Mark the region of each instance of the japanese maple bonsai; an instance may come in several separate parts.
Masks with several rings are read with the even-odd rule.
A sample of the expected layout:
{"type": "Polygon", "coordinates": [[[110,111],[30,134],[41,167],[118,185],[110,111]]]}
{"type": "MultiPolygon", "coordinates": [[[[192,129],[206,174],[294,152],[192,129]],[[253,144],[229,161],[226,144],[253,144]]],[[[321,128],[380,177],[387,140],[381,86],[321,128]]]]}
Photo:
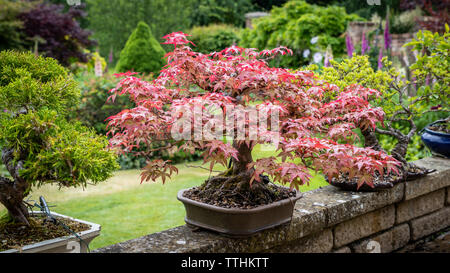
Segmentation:
{"type": "MultiPolygon", "coordinates": [[[[223,208],[236,208],[248,210],[297,195],[292,189],[309,182],[312,170],[321,172],[330,179],[345,171],[351,178],[356,177],[360,186],[364,184],[371,185],[377,174],[396,172],[399,162],[382,151],[351,145],[355,135],[350,129],[360,126],[375,128],[375,122],[382,122],[384,113],[381,109],[372,107],[367,101],[368,97],[376,96],[378,91],[351,85],[334,100],[324,100],[337,87],[326,84],[317,84],[313,73],[269,67],[267,60],[277,55],[293,54],[290,50],[284,47],[261,51],[233,46],[222,51],[205,54],[194,52],[189,45],[186,34],[179,32],[165,36],[166,44],[174,44],[174,50],[166,54],[168,64],[161,72],[158,78],[151,82],[142,81],[131,72],[117,75],[126,77],[111,91],[111,100],[120,94],[127,94],[136,105],[109,118],[109,126],[112,137],[109,144],[123,152],[131,152],[137,147],[150,147],[154,143],[167,143],[159,149],[181,150],[192,153],[195,149],[204,150],[203,156],[211,171],[217,163],[227,167],[225,171],[208,179],[199,187],[184,191],[183,196],[195,201],[223,208]],[[277,138],[278,158],[274,156],[253,160],[252,151],[256,144],[274,143],[277,138]],[[268,127],[260,126],[263,119],[255,119],[255,115],[247,113],[239,117],[239,109],[250,109],[257,110],[258,115],[270,120],[268,127]],[[271,181],[289,185],[290,189],[274,185],[271,181]],[[209,128],[209,133],[199,132],[198,128],[209,128]],[[233,113],[225,117],[219,113],[233,113]]],[[[169,162],[154,158],[142,171],[142,182],[161,178],[163,183],[178,169],[169,162]]],[[[154,149],[141,150],[139,153],[150,158],[154,149]]]]}
{"type": "Polygon", "coordinates": [[[117,167],[116,156],[108,147],[108,141],[106,137],[96,135],[93,130],[83,126],[79,123],[69,121],[65,118],[68,112],[78,101],[80,93],[75,81],[68,73],[55,59],[38,57],[31,53],[10,51],[1,51],[0,56],[0,132],[0,144],[2,155],[1,159],[10,176],[0,176],[0,203],[8,210],[8,220],[15,225],[34,226],[35,224],[24,201],[34,186],[40,186],[46,183],[55,183],[61,186],[85,186],[89,182],[94,184],[108,178],[117,167]]]}

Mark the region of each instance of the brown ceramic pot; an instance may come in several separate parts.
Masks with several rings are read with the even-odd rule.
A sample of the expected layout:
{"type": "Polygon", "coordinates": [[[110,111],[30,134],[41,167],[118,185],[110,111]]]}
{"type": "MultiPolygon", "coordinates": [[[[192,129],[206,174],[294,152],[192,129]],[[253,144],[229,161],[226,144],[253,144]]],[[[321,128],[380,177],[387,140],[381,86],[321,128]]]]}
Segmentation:
{"type": "Polygon", "coordinates": [[[185,205],[186,213],[185,222],[189,225],[196,226],[228,235],[235,236],[247,236],[262,230],[274,227],[288,222],[291,220],[295,203],[301,196],[301,192],[296,192],[296,196],[269,204],[250,209],[228,208],[224,208],[195,201],[183,196],[183,193],[189,189],[179,190],[177,198],[185,205]]]}

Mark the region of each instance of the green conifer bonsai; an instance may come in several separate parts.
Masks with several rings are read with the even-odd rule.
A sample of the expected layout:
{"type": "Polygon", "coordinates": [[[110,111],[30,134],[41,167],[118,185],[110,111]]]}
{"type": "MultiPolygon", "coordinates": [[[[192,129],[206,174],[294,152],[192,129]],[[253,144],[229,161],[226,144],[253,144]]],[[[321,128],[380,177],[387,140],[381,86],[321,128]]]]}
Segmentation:
{"type": "Polygon", "coordinates": [[[108,149],[108,141],[106,137],[96,135],[94,131],[76,122],[67,121],[66,117],[71,108],[78,102],[80,92],[74,80],[58,62],[51,58],[37,57],[30,53],[23,53],[12,51],[2,51],[0,55],[0,144],[2,155],[1,159],[11,177],[0,177],[0,203],[4,205],[8,211],[10,218],[16,223],[30,225],[28,211],[23,200],[30,192],[32,186],[39,186],[45,183],[56,183],[60,186],[86,186],[87,182],[95,184],[110,177],[113,171],[117,169],[116,155],[108,149]]]}
{"type": "Polygon", "coordinates": [[[164,64],[163,58],[165,54],[165,52],[158,41],[153,36],[150,28],[147,24],[141,21],[137,26],[137,28],[133,31],[120,54],[120,58],[116,66],[116,70],[119,72],[133,71],[149,73],[149,72],[158,73],[164,64]]]}

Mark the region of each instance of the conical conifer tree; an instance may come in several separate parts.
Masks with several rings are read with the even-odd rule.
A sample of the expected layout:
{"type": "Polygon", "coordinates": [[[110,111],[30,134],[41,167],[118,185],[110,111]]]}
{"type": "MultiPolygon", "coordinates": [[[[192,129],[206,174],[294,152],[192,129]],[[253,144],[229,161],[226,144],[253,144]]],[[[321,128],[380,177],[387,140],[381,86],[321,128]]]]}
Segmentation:
{"type": "Polygon", "coordinates": [[[164,64],[164,58],[165,52],[158,41],[153,36],[150,28],[146,23],[142,21],[138,23],[137,28],[133,31],[120,54],[120,58],[116,66],[116,70],[119,72],[133,71],[138,72],[149,72],[158,73],[164,64]]]}

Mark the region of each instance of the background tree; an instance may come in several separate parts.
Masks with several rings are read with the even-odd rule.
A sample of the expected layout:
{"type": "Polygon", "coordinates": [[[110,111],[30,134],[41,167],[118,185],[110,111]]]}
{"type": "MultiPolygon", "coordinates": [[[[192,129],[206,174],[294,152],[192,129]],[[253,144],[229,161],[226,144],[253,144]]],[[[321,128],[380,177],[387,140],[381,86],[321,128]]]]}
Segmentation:
{"type": "Polygon", "coordinates": [[[287,2],[289,0],[252,0],[252,2],[255,7],[255,9],[267,11],[269,11],[275,6],[281,6],[287,2]]]}
{"type": "Polygon", "coordinates": [[[116,156],[107,148],[108,142],[106,137],[96,135],[94,131],[76,122],[68,122],[66,118],[68,111],[78,103],[80,92],[71,76],[66,71],[55,59],[49,58],[37,57],[30,53],[20,53],[12,51],[2,51],[0,55],[0,109],[4,109],[0,114],[0,145],[2,149],[2,160],[11,177],[0,177],[0,201],[7,209],[9,214],[15,222],[28,225],[28,211],[22,200],[30,193],[32,186],[39,186],[45,183],[56,183],[61,186],[86,186],[87,182],[94,183],[106,180],[117,167],[116,156]]]}
{"type": "Polygon", "coordinates": [[[383,18],[386,16],[387,8],[388,6],[392,13],[397,13],[400,9],[400,4],[401,0],[381,0],[379,5],[369,5],[366,0],[357,1],[351,0],[305,0],[309,3],[324,6],[334,5],[344,7],[347,13],[354,13],[366,19],[371,19],[372,15],[376,13],[383,18]]]}
{"type": "Polygon", "coordinates": [[[199,0],[197,1],[193,1],[192,10],[190,17],[191,19],[191,24],[194,26],[202,26],[217,23],[234,25],[238,27],[244,26],[245,20],[245,13],[255,9],[250,0],[199,0]]]}
{"type": "Polygon", "coordinates": [[[143,21],[149,25],[155,38],[160,42],[162,36],[173,31],[186,30],[191,27],[190,16],[192,8],[191,4],[193,0],[186,0],[182,1],[176,0],[87,0],[86,2],[88,17],[89,29],[93,31],[93,37],[99,42],[99,52],[101,56],[109,56],[111,50],[114,58],[113,65],[117,62],[121,51],[130,35],[140,21],[143,21]]]}
{"type": "Polygon", "coordinates": [[[120,54],[120,58],[115,69],[120,72],[133,71],[149,73],[149,72],[158,73],[164,64],[164,58],[165,52],[157,40],[153,36],[149,26],[143,22],[139,22],[136,28],[130,36],[128,40],[120,54]]]}
{"type": "Polygon", "coordinates": [[[17,18],[18,15],[26,10],[31,7],[30,3],[20,1],[18,2],[6,0],[0,0],[0,51],[7,49],[24,49],[30,41],[27,41],[25,36],[22,32],[23,26],[23,22],[17,18]]]}
{"type": "Polygon", "coordinates": [[[209,53],[215,51],[220,51],[235,44],[239,44],[240,40],[240,29],[234,27],[229,25],[215,24],[205,26],[200,26],[194,27],[188,32],[192,35],[191,39],[195,46],[196,51],[204,53],[209,53]]]}
{"type": "Polygon", "coordinates": [[[334,57],[344,54],[345,44],[343,34],[346,30],[348,22],[363,19],[353,14],[347,14],[344,8],[335,6],[323,7],[309,4],[301,0],[288,1],[284,6],[273,8],[269,16],[254,20],[254,29],[247,29],[243,31],[241,45],[245,47],[250,47],[260,49],[272,48],[280,45],[284,45],[292,49],[294,53],[293,57],[282,59],[280,65],[286,67],[296,68],[309,63],[315,52],[323,52],[330,44],[334,57]],[[314,45],[311,40],[315,37],[319,38],[314,45]],[[308,55],[304,55],[305,50],[310,52],[308,55]]]}
{"type": "Polygon", "coordinates": [[[87,54],[84,53],[83,49],[97,44],[89,38],[90,32],[82,29],[75,19],[81,17],[85,16],[84,12],[80,9],[74,8],[70,8],[67,14],[63,12],[64,5],[56,5],[43,3],[19,15],[18,18],[23,21],[24,26],[23,30],[26,35],[31,38],[39,38],[46,41],[39,44],[39,51],[49,57],[56,58],[62,65],[67,66],[74,61],[87,62],[87,54]]]}

